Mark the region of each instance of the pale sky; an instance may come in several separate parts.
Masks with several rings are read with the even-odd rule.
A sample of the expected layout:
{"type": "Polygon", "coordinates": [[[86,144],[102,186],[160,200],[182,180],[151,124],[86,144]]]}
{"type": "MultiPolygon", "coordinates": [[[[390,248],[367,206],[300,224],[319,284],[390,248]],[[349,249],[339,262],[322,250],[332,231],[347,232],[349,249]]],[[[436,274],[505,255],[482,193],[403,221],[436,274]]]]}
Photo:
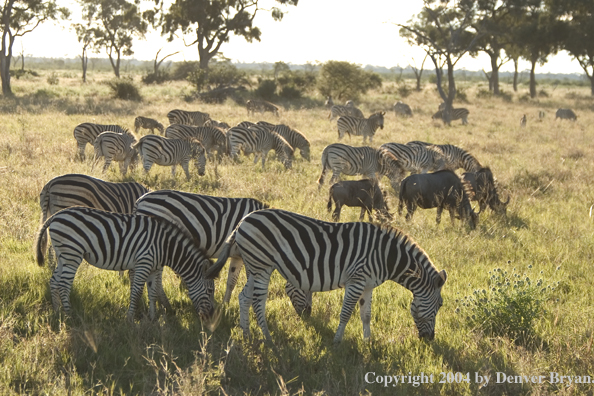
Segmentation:
{"type": "MultiPolygon", "coordinates": [[[[330,60],[348,61],[364,66],[368,64],[387,67],[406,66],[415,62],[420,66],[424,56],[424,52],[407,44],[398,34],[399,28],[394,24],[399,23],[404,24],[421,10],[423,0],[300,0],[298,6],[285,8],[287,12],[281,22],[274,22],[269,11],[259,10],[254,24],[262,30],[261,42],[248,43],[241,37],[232,37],[229,43],[224,43],[220,50],[226,57],[238,62],[282,62],[297,64],[324,62],[330,60]]],[[[59,25],[48,23],[39,27],[34,31],[24,36],[22,45],[27,56],[50,57],[77,57],[82,50],[74,32],[69,27],[70,23],[63,22],[59,25]]],[[[182,52],[167,60],[198,60],[197,46],[185,47],[181,39],[169,43],[156,32],[152,32],[143,40],[137,39],[133,44],[134,58],[141,60],[153,60],[158,49],[162,48],[161,56],[177,51],[182,52]]],[[[583,73],[581,67],[564,52],[549,59],[548,63],[541,67],[537,66],[537,73],[583,73]]],[[[456,69],[481,70],[490,70],[489,58],[484,54],[475,59],[467,55],[456,65],[456,69]]],[[[72,0],[61,0],[59,4],[64,4],[72,10],[72,21],[81,17],[72,0]]],[[[265,8],[277,4],[270,0],[260,0],[260,7],[265,8]]],[[[15,55],[21,52],[21,42],[16,40],[13,51],[15,55]]],[[[513,71],[513,61],[501,67],[501,71],[513,71]]],[[[520,62],[520,70],[529,69],[529,62],[520,62]]],[[[428,60],[424,68],[429,69],[433,67],[428,60]]],[[[191,43],[196,37],[187,37],[186,42],[191,43]]],[[[92,57],[108,57],[102,52],[92,57]]]]}

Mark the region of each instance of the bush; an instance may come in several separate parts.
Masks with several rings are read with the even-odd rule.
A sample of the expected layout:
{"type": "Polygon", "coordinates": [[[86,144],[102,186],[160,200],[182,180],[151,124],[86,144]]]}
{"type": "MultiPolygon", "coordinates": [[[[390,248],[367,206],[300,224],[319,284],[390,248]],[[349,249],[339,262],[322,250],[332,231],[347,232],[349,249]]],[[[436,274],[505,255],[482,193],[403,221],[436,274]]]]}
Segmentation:
{"type": "Polygon", "coordinates": [[[256,96],[266,100],[272,100],[276,91],[276,84],[274,80],[269,80],[268,79],[260,81],[259,85],[255,91],[254,91],[256,96]]]}
{"type": "Polygon", "coordinates": [[[331,96],[340,100],[348,99],[355,100],[362,94],[366,93],[370,89],[380,88],[382,84],[381,77],[376,73],[367,71],[355,64],[343,61],[328,61],[322,67],[318,75],[317,84],[319,92],[324,96],[331,96]]]}
{"type": "Polygon", "coordinates": [[[405,98],[409,96],[410,95],[412,91],[404,81],[403,83],[399,84],[398,88],[397,89],[398,94],[401,98],[405,98]]]}
{"type": "Polygon", "coordinates": [[[47,81],[49,85],[58,85],[59,83],[59,79],[56,73],[54,72],[53,72],[47,77],[47,81]]]}
{"type": "Polygon", "coordinates": [[[167,71],[157,71],[157,73],[152,72],[145,75],[141,77],[142,84],[143,83],[147,85],[152,84],[161,84],[172,79],[170,75],[167,71]]]}
{"type": "Polygon", "coordinates": [[[231,88],[237,89],[248,83],[245,72],[238,70],[236,66],[227,61],[221,62],[211,62],[211,65],[208,70],[200,69],[199,68],[192,71],[187,78],[190,83],[193,84],[198,92],[209,91],[216,91],[227,90],[231,88]]]}
{"type": "Polygon", "coordinates": [[[119,79],[108,81],[107,85],[112,89],[115,98],[124,100],[141,101],[142,99],[139,90],[131,80],[119,79]]]}
{"type": "Polygon", "coordinates": [[[480,99],[489,99],[493,97],[493,92],[487,89],[479,89],[476,95],[477,98],[480,99]]]}
{"type": "Polygon", "coordinates": [[[192,61],[194,62],[183,62],[176,65],[171,74],[171,79],[176,80],[187,80],[191,73],[196,71],[200,69],[199,66],[199,62],[192,61]]]}
{"type": "Polygon", "coordinates": [[[300,90],[292,86],[286,86],[281,89],[279,96],[282,98],[287,99],[297,99],[301,98],[302,94],[300,90]]]}
{"type": "MultiPolygon", "coordinates": [[[[532,335],[535,321],[545,313],[545,304],[550,298],[555,287],[549,285],[541,278],[534,281],[524,272],[521,276],[514,268],[511,274],[499,268],[489,271],[490,276],[488,289],[475,289],[472,295],[456,301],[459,305],[455,312],[465,315],[470,325],[480,329],[490,336],[507,336],[514,339],[523,336],[532,335]]],[[[530,271],[533,265],[529,265],[528,270],[530,271]]]]}

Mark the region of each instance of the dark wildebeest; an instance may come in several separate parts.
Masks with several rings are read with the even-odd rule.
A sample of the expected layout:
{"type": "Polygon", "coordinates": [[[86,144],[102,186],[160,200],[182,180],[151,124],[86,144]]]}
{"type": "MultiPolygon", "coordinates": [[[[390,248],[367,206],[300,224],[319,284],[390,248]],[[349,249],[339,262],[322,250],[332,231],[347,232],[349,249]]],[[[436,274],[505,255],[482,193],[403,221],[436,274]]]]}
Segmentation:
{"type": "Polygon", "coordinates": [[[492,172],[488,167],[484,167],[475,172],[467,172],[462,175],[462,180],[469,183],[473,194],[471,195],[470,199],[479,203],[479,212],[481,212],[488,206],[495,212],[499,214],[506,215],[506,209],[510,199],[510,197],[506,202],[502,202],[498,194],[494,178],[492,172]]]}
{"type": "Polygon", "coordinates": [[[398,211],[401,215],[404,204],[407,206],[407,211],[406,220],[409,221],[412,217],[417,206],[423,209],[437,208],[437,216],[436,221],[439,225],[441,218],[441,214],[444,208],[449,210],[452,223],[453,224],[456,217],[467,221],[471,229],[475,228],[478,221],[478,213],[475,213],[470,204],[469,195],[468,191],[470,187],[467,183],[463,183],[460,179],[454,172],[447,170],[444,170],[433,173],[412,175],[404,179],[401,184],[399,198],[399,206],[398,211]]]}
{"type": "Polygon", "coordinates": [[[341,207],[344,205],[351,207],[361,207],[360,221],[363,221],[366,212],[371,222],[372,220],[372,209],[379,211],[380,218],[391,220],[392,217],[386,204],[384,194],[375,181],[368,179],[354,181],[343,181],[333,184],[329,190],[328,211],[332,211],[332,202],[334,201],[336,207],[333,213],[333,221],[339,222],[340,217],[341,207]]]}

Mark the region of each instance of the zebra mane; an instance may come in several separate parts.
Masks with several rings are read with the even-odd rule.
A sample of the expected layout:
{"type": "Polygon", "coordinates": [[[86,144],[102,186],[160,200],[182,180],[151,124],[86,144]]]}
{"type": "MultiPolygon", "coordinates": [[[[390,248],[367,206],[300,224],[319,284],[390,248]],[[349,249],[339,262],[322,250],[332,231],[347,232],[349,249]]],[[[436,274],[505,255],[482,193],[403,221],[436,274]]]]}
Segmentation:
{"type": "Polygon", "coordinates": [[[159,216],[148,214],[143,214],[142,216],[150,217],[163,227],[168,230],[172,230],[176,234],[181,234],[187,237],[197,249],[200,249],[200,244],[197,238],[192,235],[187,229],[180,224],[172,220],[163,218],[159,216]]]}
{"type": "MultiPolygon", "coordinates": [[[[425,262],[429,264],[424,266],[417,261],[418,266],[423,268],[425,271],[429,271],[433,270],[437,275],[439,272],[435,266],[427,253],[412,237],[401,230],[388,224],[384,224],[378,227],[384,232],[385,232],[394,238],[402,240],[404,244],[408,246],[413,245],[416,249],[416,250],[425,255],[427,259],[425,262]]],[[[419,274],[415,273],[416,274],[408,274],[412,276],[419,277],[419,274]]]]}

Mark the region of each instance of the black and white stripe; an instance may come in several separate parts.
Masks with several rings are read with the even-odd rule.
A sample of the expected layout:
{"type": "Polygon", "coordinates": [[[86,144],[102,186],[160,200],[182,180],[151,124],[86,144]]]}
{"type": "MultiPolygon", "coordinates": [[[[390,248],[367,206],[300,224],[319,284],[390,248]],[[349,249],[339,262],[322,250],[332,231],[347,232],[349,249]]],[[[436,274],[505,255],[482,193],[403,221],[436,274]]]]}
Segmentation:
{"type": "Polygon", "coordinates": [[[335,143],[327,146],[323,151],[321,160],[322,162],[322,171],[318,181],[320,189],[324,181],[326,172],[331,169],[333,173],[330,181],[330,185],[334,184],[339,178],[341,174],[353,176],[356,175],[362,175],[367,178],[377,180],[383,175],[388,177],[394,189],[397,191],[398,185],[404,176],[404,171],[395,158],[385,151],[366,146],[362,147],[354,147],[339,143],[335,143]]]}
{"type": "Polygon", "coordinates": [[[254,125],[248,128],[237,126],[230,129],[227,133],[229,151],[231,158],[237,158],[239,151],[242,150],[246,156],[251,153],[255,153],[254,163],[256,163],[261,155],[262,160],[262,168],[264,169],[267,155],[270,150],[274,150],[286,169],[291,169],[294,151],[292,147],[283,137],[276,133],[268,131],[264,126],[254,125]]]}
{"type": "Polygon", "coordinates": [[[204,126],[208,126],[218,128],[224,132],[228,130],[230,127],[230,125],[228,123],[216,120],[213,120],[211,119],[207,121],[204,126]]]}
{"type": "Polygon", "coordinates": [[[254,114],[257,112],[262,113],[266,112],[270,112],[279,117],[279,110],[278,106],[266,101],[262,100],[253,99],[246,102],[247,115],[254,114]]]}
{"type": "Polygon", "coordinates": [[[211,263],[190,237],[177,227],[162,219],[147,216],[113,213],[90,208],[74,207],[60,211],[46,221],[41,228],[36,246],[36,255],[38,264],[43,266],[44,254],[39,241],[48,230],[58,262],[50,281],[53,308],[58,312],[61,303],[67,314],[71,309],[69,295],[76,272],[83,259],[90,264],[99,268],[118,271],[130,270],[135,273],[131,279],[130,302],[127,319],[132,321],[146,281],[149,285],[150,318],[155,318],[155,303],[160,280],[154,276],[167,265],[184,280],[195,309],[202,318],[208,319],[214,311],[214,281],[203,279],[203,273],[211,263]]]}
{"type": "MultiPolygon", "coordinates": [[[[413,293],[411,312],[420,336],[432,340],[434,336],[436,315],[442,304],[441,289],[447,278],[445,270],[438,272],[426,253],[407,235],[395,228],[384,228],[368,223],[331,223],[276,209],[266,209],[247,215],[227,241],[219,259],[223,264],[231,248],[237,248],[245,264],[248,276],[247,283],[239,297],[240,313],[240,323],[245,337],[249,336],[249,307],[253,306],[257,321],[265,337],[271,340],[265,316],[265,307],[271,273],[276,269],[294,288],[311,293],[346,288],[338,328],[333,342],[341,342],[348,321],[357,303],[359,303],[365,338],[370,338],[371,303],[373,289],[388,280],[396,281],[413,293]]],[[[205,277],[211,278],[217,275],[223,265],[217,262],[206,272],[205,277]]]]}
{"type": "Polygon", "coordinates": [[[464,169],[467,172],[478,172],[482,167],[478,160],[471,154],[465,150],[457,146],[448,144],[440,145],[433,145],[429,143],[418,141],[413,141],[406,144],[410,146],[433,146],[440,150],[444,157],[445,161],[445,168],[454,171],[460,168],[464,169]]]}
{"type": "Polygon", "coordinates": [[[125,176],[131,163],[134,166],[137,161],[138,154],[137,150],[133,147],[137,141],[135,136],[131,133],[127,131],[124,133],[109,132],[109,130],[98,135],[93,144],[95,153],[93,167],[101,157],[105,157],[105,163],[103,169],[103,173],[108,169],[112,161],[120,162],[120,173],[125,176]]]}
{"type": "Polygon", "coordinates": [[[118,125],[106,125],[90,123],[82,123],[75,127],[73,134],[77,142],[78,156],[81,161],[85,161],[85,148],[87,143],[92,145],[99,134],[106,131],[110,131],[120,133],[124,133],[126,129],[118,125]]]}
{"type": "MultiPolygon", "coordinates": [[[[42,216],[41,223],[45,223],[48,218],[62,209],[75,206],[83,206],[113,212],[128,214],[133,212],[135,201],[150,190],[137,182],[117,183],[108,182],[87,175],[79,174],[65,174],[54,178],[47,182],[41,191],[39,198],[42,216]]],[[[45,252],[47,248],[47,236],[43,236],[41,240],[41,248],[45,252]]]]}
{"type": "Polygon", "coordinates": [[[555,121],[557,118],[575,121],[577,120],[577,117],[573,110],[569,109],[561,109],[561,108],[556,111],[555,121]]]}
{"type": "Polygon", "coordinates": [[[328,117],[331,121],[338,117],[345,116],[351,116],[359,118],[364,118],[363,113],[351,103],[348,105],[334,105],[330,108],[330,112],[328,117]]]}
{"type": "Polygon", "coordinates": [[[342,116],[337,120],[338,136],[339,140],[343,138],[346,133],[350,135],[363,136],[363,142],[365,144],[368,136],[371,144],[374,134],[378,128],[383,129],[384,125],[384,119],[385,111],[372,114],[369,118],[361,118],[350,116],[342,116]]]}
{"type": "Polygon", "coordinates": [[[191,159],[195,160],[195,165],[200,176],[205,175],[205,167],[206,161],[205,150],[201,143],[195,139],[191,140],[181,139],[170,139],[154,135],[146,135],[141,138],[135,147],[138,151],[142,159],[145,173],[148,173],[154,163],[163,166],[172,166],[172,177],[175,177],[175,169],[178,164],[182,167],[188,180],[190,177],[188,166],[191,159]]]}
{"type": "Polygon", "coordinates": [[[171,124],[165,131],[165,135],[167,138],[178,139],[185,139],[194,138],[201,142],[209,157],[212,158],[212,152],[216,150],[219,160],[226,151],[227,153],[227,138],[225,134],[221,129],[210,126],[196,127],[178,124],[171,124]]]}
{"type": "MultiPolygon", "coordinates": [[[[227,198],[210,196],[170,190],[161,190],[144,195],[136,203],[134,213],[163,218],[173,223],[193,236],[207,257],[214,258],[218,256],[226,239],[236,227],[245,215],[269,206],[257,200],[249,198],[227,198]]],[[[233,290],[235,286],[243,264],[240,256],[233,251],[230,255],[231,259],[224,302],[229,302],[233,290]]]]}
{"type": "Polygon", "coordinates": [[[299,131],[292,128],[286,125],[282,124],[275,125],[264,121],[259,121],[257,124],[265,127],[269,130],[277,133],[285,139],[294,150],[299,149],[302,157],[308,161],[310,161],[310,143],[308,139],[299,131]]]}
{"type": "Polygon", "coordinates": [[[179,124],[195,126],[203,126],[210,118],[209,114],[198,111],[188,111],[177,109],[170,111],[167,115],[170,124],[179,124]]]}
{"type": "Polygon", "coordinates": [[[162,136],[164,133],[164,127],[161,123],[154,119],[141,116],[135,117],[134,125],[135,133],[138,133],[139,129],[150,129],[151,133],[155,133],[156,128],[162,136]]]}
{"type": "Polygon", "coordinates": [[[408,172],[415,173],[421,173],[434,172],[445,168],[445,158],[439,149],[433,146],[413,145],[409,145],[397,143],[386,143],[380,146],[380,150],[386,150],[396,158],[403,169],[408,172]]]}
{"type": "MultiPolygon", "coordinates": [[[[451,116],[450,121],[454,121],[459,119],[463,120],[462,121],[463,126],[468,124],[468,120],[469,110],[465,108],[454,108],[451,112],[451,116]]],[[[432,119],[440,119],[444,121],[444,123],[446,122],[444,116],[444,111],[446,110],[439,109],[434,115],[433,113],[432,119]]]]}

